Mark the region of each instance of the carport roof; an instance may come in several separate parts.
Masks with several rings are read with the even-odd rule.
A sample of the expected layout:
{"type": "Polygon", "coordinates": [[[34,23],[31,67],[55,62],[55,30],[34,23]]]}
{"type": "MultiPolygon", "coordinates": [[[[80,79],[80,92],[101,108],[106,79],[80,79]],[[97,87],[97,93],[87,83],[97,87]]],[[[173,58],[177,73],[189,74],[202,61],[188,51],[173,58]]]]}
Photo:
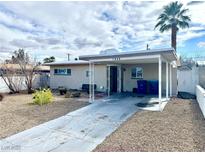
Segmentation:
{"type": "Polygon", "coordinates": [[[170,61],[176,61],[178,60],[175,49],[173,48],[163,48],[165,49],[160,49],[144,50],[128,52],[111,53],[109,54],[98,54],[88,55],[84,55],[79,57],[80,60],[85,60],[89,61],[90,60],[101,59],[117,57],[129,57],[140,56],[157,55],[162,55],[162,56],[170,61]]]}

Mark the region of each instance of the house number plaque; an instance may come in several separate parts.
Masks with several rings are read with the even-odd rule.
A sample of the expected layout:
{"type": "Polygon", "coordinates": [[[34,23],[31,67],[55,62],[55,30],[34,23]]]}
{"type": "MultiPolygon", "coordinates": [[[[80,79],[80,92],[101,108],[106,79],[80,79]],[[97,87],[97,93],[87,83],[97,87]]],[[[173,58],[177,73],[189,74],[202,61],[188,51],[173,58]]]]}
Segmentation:
{"type": "Polygon", "coordinates": [[[114,57],[116,58],[113,58],[111,59],[117,61],[120,60],[120,57],[114,57]]]}

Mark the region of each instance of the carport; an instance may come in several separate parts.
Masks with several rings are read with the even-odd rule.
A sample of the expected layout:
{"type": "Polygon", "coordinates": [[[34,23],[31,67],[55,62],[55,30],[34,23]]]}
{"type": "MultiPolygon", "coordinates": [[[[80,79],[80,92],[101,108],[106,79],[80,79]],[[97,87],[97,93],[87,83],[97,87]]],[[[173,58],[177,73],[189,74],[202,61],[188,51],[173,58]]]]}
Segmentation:
{"type": "Polygon", "coordinates": [[[138,80],[137,78],[134,80],[129,80],[129,79],[125,81],[125,76],[129,76],[130,70],[126,72],[126,68],[130,69],[128,68],[134,65],[139,66],[146,66],[143,71],[147,74],[140,79],[149,79],[154,80],[152,79],[158,80],[158,97],[157,101],[161,106],[162,100],[163,102],[162,96],[166,95],[165,96],[166,102],[169,98],[169,97],[173,95],[172,91],[173,79],[172,80],[173,74],[172,76],[173,71],[176,66],[177,58],[175,50],[172,48],[168,48],[166,49],[147,50],[128,52],[123,52],[106,54],[102,54],[90,55],[80,56],[80,60],[84,60],[89,61],[89,70],[90,74],[89,79],[90,84],[89,101],[92,102],[95,100],[95,94],[94,87],[95,81],[95,77],[94,72],[95,64],[106,64],[107,68],[107,84],[106,91],[109,97],[111,93],[111,76],[112,78],[111,70],[114,66],[116,69],[113,74],[113,75],[117,76],[116,81],[116,92],[119,93],[126,91],[126,87],[129,89],[128,85],[134,86],[132,82],[138,80]],[[162,78],[165,78],[164,83],[162,78]],[[162,89],[164,86],[165,92],[162,89]],[[156,77],[157,74],[157,79],[156,77]]]}

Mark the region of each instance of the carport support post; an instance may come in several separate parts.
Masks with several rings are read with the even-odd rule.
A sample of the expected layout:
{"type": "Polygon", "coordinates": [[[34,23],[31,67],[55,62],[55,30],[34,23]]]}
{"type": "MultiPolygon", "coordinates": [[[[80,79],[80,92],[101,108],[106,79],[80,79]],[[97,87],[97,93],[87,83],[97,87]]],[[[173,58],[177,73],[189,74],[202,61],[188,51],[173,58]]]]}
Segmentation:
{"type": "Polygon", "coordinates": [[[107,92],[109,98],[110,96],[110,65],[108,65],[107,68],[107,92]]]}
{"type": "Polygon", "coordinates": [[[168,81],[169,83],[168,78],[168,62],[166,60],[166,100],[168,100],[168,81]]]}
{"type": "Polygon", "coordinates": [[[169,81],[170,85],[170,98],[172,95],[172,66],[170,62],[170,74],[169,72],[170,76],[170,83],[169,81]]]}
{"type": "Polygon", "coordinates": [[[92,92],[91,87],[92,89],[91,85],[92,81],[92,71],[91,66],[92,68],[91,64],[92,65],[90,61],[89,62],[89,103],[92,103],[92,92]]]}
{"type": "Polygon", "coordinates": [[[95,96],[95,78],[94,73],[95,75],[94,66],[94,62],[92,65],[92,102],[94,102],[95,96]]]}
{"type": "Polygon", "coordinates": [[[159,92],[158,90],[159,96],[158,94],[159,99],[158,97],[159,101],[159,105],[160,103],[159,107],[161,107],[161,100],[162,102],[161,98],[162,100],[162,95],[161,90],[162,92],[162,86],[161,88],[162,84],[161,82],[162,80],[162,63],[161,56],[159,56],[158,63],[158,74],[159,72],[158,76],[159,80],[158,85],[159,83],[158,87],[159,85],[159,92]]]}

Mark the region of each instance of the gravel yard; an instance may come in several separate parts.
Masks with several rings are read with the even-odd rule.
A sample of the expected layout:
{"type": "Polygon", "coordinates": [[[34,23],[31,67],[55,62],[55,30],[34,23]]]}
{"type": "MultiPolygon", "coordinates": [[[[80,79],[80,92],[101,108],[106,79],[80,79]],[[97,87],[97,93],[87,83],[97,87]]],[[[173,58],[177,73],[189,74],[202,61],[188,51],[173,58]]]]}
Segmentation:
{"type": "Polygon", "coordinates": [[[158,112],[142,111],[138,112],[134,115],[110,136],[106,138],[106,140],[93,151],[137,151],[152,151],[156,152],[173,151],[205,151],[205,121],[197,103],[195,100],[185,100],[174,98],[166,106],[163,112],[158,112]]]}
{"type": "Polygon", "coordinates": [[[86,99],[80,98],[73,99],[71,98],[66,98],[63,96],[55,96],[54,98],[54,102],[46,105],[40,106],[38,105],[28,104],[32,102],[32,95],[24,94],[18,94],[16,95],[6,95],[4,99],[0,103],[0,138],[4,138],[17,133],[35,126],[48,121],[64,115],[68,113],[69,112],[76,110],[87,105],[88,105],[86,99]]]}

